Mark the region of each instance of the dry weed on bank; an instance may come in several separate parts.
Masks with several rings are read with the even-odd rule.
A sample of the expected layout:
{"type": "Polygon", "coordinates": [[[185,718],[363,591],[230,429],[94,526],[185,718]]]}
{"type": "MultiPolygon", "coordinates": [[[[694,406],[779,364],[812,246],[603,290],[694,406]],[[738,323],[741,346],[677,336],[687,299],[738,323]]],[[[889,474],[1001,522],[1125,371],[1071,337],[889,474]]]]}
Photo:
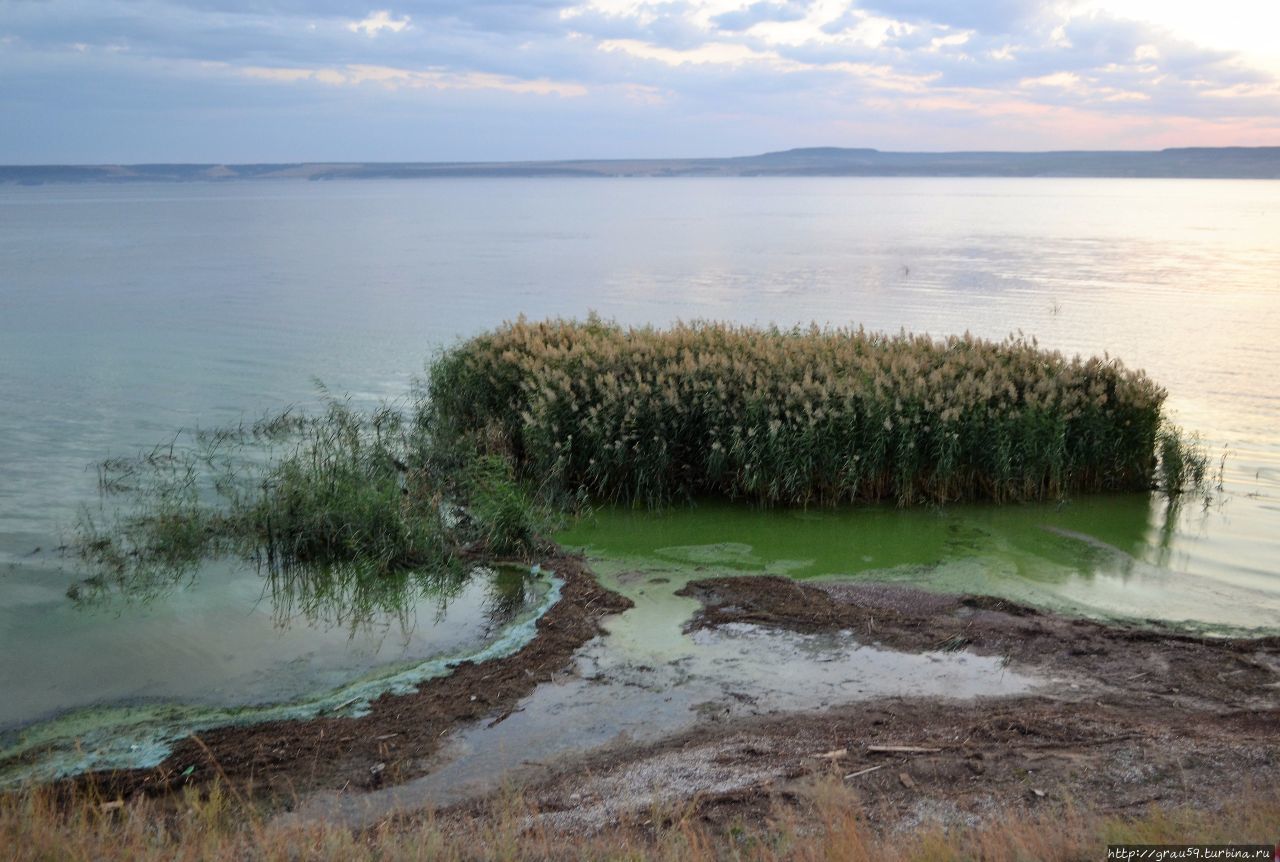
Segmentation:
{"type": "Polygon", "coordinates": [[[142,798],[126,803],[89,799],[58,802],[48,791],[38,790],[0,796],[0,849],[15,862],[42,860],[265,860],[418,860],[436,862],[483,860],[659,860],[663,862],[782,862],[909,862],[963,860],[1061,862],[1104,859],[1108,843],[1274,843],[1280,829],[1280,795],[1245,795],[1201,809],[1150,810],[1128,818],[1109,817],[1071,808],[1047,810],[1041,813],[1010,812],[981,826],[949,831],[927,828],[904,834],[876,834],[862,819],[855,794],[837,781],[821,781],[809,786],[795,806],[777,806],[767,822],[741,822],[709,828],[695,801],[682,810],[653,812],[646,823],[623,825],[595,835],[562,835],[540,828],[537,815],[514,794],[502,796],[483,817],[447,822],[424,816],[410,823],[387,823],[361,834],[330,824],[286,824],[246,814],[237,801],[216,786],[211,793],[158,802],[142,798]]]}

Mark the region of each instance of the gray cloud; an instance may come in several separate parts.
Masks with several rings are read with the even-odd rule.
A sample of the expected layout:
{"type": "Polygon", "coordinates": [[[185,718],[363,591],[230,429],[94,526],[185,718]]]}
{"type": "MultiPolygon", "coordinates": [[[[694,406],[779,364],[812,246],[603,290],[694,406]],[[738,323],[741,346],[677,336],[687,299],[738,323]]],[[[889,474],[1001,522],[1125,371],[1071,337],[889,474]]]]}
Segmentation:
{"type": "MultiPolygon", "coordinates": [[[[148,148],[149,159],[168,146],[176,159],[217,147],[236,152],[259,145],[274,158],[444,158],[584,155],[732,153],[791,144],[788,134],[814,134],[807,143],[842,143],[850,128],[881,136],[852,143],[912,147],[910,136],[932,128],[929,140],[955,133],[953,148],[991,125],[979,114],[951,108],[908,109],[920,96],[944,96],[951,101],[1012,94],[1047,106],[1085,109],[1116,117],[1253,118],[1263,124],[1280,112],[1274,92],[1256,88],[1231,97],[1206,97],[1206,91],[1274,83],[1271,76],[1243,65],[1231,52],[1206,50],[1146,23],[1100,14],[1064,18],[1048,4],[1024,0],[958,5],[940,0],[865,0],[824,29],[828,38],[792,45],[772,44],[755,24],[804,19],[810,3],[763,0],[701,26],[689,5],[677,2],[646,6],[643,15],[608,14],[561,0],[375,0],[367,7],[329,0],[10,0],[0,20],[0,103],[7,120],[0,132],[0,161],[45,158],[52,145],[148,148]],[[389,67],[452,76],[499,76],[501,86],[395,88],[373,82],[335,87],[320,79],[267,81],[245,75],[248,67],[340,71],[355,66],[389,67]],[[759,59],[679,64],[600,47],[610,39],[696,54],[709,43],[750,48],[759,59]],[[868,12],[898,20],[882,44],[870,45],[849,35],[868,12]],[[847,65],[873,66],[917,83],[918,93],[898,94],[847,65]],[[549,80],[577,87],[573,98],[512,92],[511,82],[549,80]],[[378,10],[410,27],[352,31],[350,24],[378,10]],[[337,153],[310,152],[316,140],[330,140],[337,153]],[[389,144],[405,133],[432,146],[389,144]],[[966,33],[962,44],[937,41],[966,33]],[[1024,81],[1052,78],[1040,87],[1024,81]]],[[[994,140],[1014,145],[1002,131],[994,140]]]]}
{"type": "Polygon", "coordinates": [[[714,24],[721,30],[731,32],[745,31],[757,24],[768,22],[782,22],[800,20],[807,16],[812,4],[795,0],[760,0],[743,9],[722,14],[712,19],[714,24]]]}
{"type": "Polygon", "coordinates": [[[1027,20],[1042,14],[1047,4],[1040,0],[983,0],[979,2],[966,2],[954,0],[860,0],[858,7],[893,19],[916,23],[925,22],[960,29],[972,29],[986,33],[1010,33],[1027,20]]]}

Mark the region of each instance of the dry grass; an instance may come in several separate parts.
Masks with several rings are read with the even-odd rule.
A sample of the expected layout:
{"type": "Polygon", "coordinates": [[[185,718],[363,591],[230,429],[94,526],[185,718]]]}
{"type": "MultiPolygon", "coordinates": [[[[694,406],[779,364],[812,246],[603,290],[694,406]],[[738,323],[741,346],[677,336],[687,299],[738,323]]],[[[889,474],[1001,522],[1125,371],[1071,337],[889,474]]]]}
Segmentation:
{"type": "Polygon", "coordinates": [[[562,493],[583,490],[597,500],[657,503],[704,494],[789,504],[892,499],[902,504],[924,501],[1047,499],[1071,492],[1150,489],[1161,476],[1189,473],[1157,469],[1162,455],[1195,457],[1180,446],[1184,438],[1163,432],[1165,390],[1111,358],[1070,359],[1018,337],[996,343],[972,337],[889,336],[850,329],[777,330],[698,322],[666,329],[625,329],[593,318],[586,323],[517,321],[461,344],[433,364],[427,409],[440,437],[466,438],[515,458],[527,475],[562,493]]]}
{"type": "Polygon", "coordinates": [[[823,782],[810,787],[800,807],[775,808],[771,817],[708,828],[693,807],[651,816],[660,826],[621,826],[590,836],[567,836],[543,831],[536,816],[513,795],[502,799],[484,816],[445,824],[427,816],[411,823],[386,823],[362,834],[328,824],[269,822],[243,814],[239,804],[220,791],[158,802],[141,799],[122,805],[85,799],[59,804],[47,790],[0,796],[0,849],[12,860],[451,860],[707,860],[794,860],[798,862],[882,860],[1001,860],[1102,860],[1107,843],[1266,843],[1275,841],[1280,824],[1280,795],[1246,795],[1208,809],[1151,810],[1136,817],[1117,818],[1069,808],[1037,815],[1015,812],[981,827],[946,830],[931,827],[905,834],[878,835],[863,821],[855,796],[837,783],[823,782]]]}

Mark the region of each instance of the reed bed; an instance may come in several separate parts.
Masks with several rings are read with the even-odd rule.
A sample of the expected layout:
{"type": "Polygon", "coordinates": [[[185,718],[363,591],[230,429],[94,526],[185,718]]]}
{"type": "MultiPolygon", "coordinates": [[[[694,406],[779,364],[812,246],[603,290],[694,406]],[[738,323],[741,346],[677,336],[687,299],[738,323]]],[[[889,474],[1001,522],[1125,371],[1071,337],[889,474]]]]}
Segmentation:
{"type": "Polygon", "coordinates": [[[134,458],[114,458],[99,466],[103,510],[86,510],[70,546],[95,572],[70,592],[83,599],[115,586],[144,597],[162,591],[214,557],[251,559],[272,575],[272,588],[314,608],[351,593],[361,608],[383,607],[399,592],[382,589],[390,583],[446,589],[456,583],[464,559],[534,556],[555,524],[589,500],[661,506],[679,499],[712,495],[786,506],[891,500],[898,503],[1045,500],[1077,492],[1162,489],[1173,495],[1206,479],[1206,459],[1196,440],[1165,421],[1163,388],[1111,358],[1067,358],[1020,337],[994,342],[971,337],[886,336],[857,329],[765,329],[710,323],[626,329],[593,317],[584,322],[518,320],[462,343],[431,363],[427,385],[405,406],[358,411],[321,388],[325,410],[314,416],[287,410],[250,425],[187,434],[134,458]]]}
{"type": "Polygon", "coordinates": [[[426,420],[443,436],[470,440],[513,459],[523,476],[559,491],[583,490],[596,500],[657,505],[708,494],[775,505],[893,500],[902,505],[924,502],[1045,500],[1071,493],[1151,489],[1163,478],[1171,494],[1203,468],[1203,457],[1163,418],[1165,390],[1111,357],[1068,358],[1019,335],[996,342],[969,336],[888,335],[847,328],[770,329],[715,323],[682,323],[669,329],[625,328],[593,318],[586,322],[518,320],[458,345],[432,365],[426,420]]]}

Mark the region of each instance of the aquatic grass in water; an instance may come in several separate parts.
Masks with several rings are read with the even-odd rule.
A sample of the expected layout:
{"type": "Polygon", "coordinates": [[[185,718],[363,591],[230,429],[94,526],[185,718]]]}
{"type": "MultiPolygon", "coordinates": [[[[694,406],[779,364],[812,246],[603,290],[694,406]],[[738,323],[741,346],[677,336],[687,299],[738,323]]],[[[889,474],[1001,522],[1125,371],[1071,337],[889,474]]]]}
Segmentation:
{"type": "Polygon", "coordinates": [[[400,413],[385,407],[363,417],[341,402],[331,401],[327,413],[318,419],[301,422],[291,451],[271,465],[257,483],[261,492],[249,502],[237,497],[230,516],[240,521],[239,531],[267,554],[269,566],[326,565],[356,561],[377,573],[447,562],[453,555],[440,518],[441,489],[421,465],[405,463],[411,448],[400,413]]]}
{"type": "MultiPolygon", "coordinates": [[[[1202,488],[1208,476],[1208,459],[1198,435],[1190,434],[1169,423],[1164,423],[1157,434],[1158,466],[1158,476],[1160,485],[1172,498],[1189,488],[1202,488]]],[[[1217,472],[1216,485],[1220,488],[1222,484],[1222,473],[1226,458],[1225,454],[1217,472]]]]}
{"type": "Polygon", "coordinates": [[[269,574],[267,586],[276,606],[356,620],[405,607],[411,593],[448,594],[466,574],[461,559],[527,556],[537,549],[549,512],[514,481],[512,468],[498,456],[433,446],[425,423],[408,420],[403,411],[387,406],[363,413],[325,393],[326,411],[314,417],[287,410],[245,427],[182,435],[170,443],[132,459],[112,459],[99,466],[99,485],[105,501],[121,503],[114,509],[83,513],[72,549],[95,570],[93,576],[71,589],[72,598],[85,598],[114,587],[141,597],[163,591],[208,559],[233,554],[257,563],[269,574]]]}
{"type": "Polygon", "coordinates": [[[539,505],[528,491],[517,481],[511,464],[504,458],[494,455],[477,456],[468,466],[464,475],[470,514],[479,531],[481,542],[490,553],[501,555],[522,555],[534,550],[537,544],[537,532],[549,516],[539,517],[539,505]]]}
{"type": "Polygon", "coordinates": [[[436,433],[508,454],[525,478],[561,492],[584,491],[595,499],[657,505],[707,494],[781,505],[893,499],[900,504],[978,500],[1013,501],[1053,499],[1072,492],[1163,489],[1172,494],[1204,478],[1205,455],[1161,413],[1166,391],[1113,358],[1068,359],[1020,336],[996,343],[966,335],[939,339],[902,333],[893,337],[857,329],[767,329],[712,323],[626,329],[593,317],[586,321],[512,322],[448,351],[433,365],[426,408],[436,433]]]}
{"type": "Polygon", "coordinates": [[[104,496],[126,500],[116,514],[84,515],[74,548],[98,570],[87,587],[119,586],[143,595],[163,589],[212,556],[239,555],[265,566],[274,589],[296,593],[303,608],[331,607],[339,596],[357,609],[388,608],[396,584],[444,591],[464,558],[530,557],[557,518],[592,499],[662,505],[676,499],[711,495],[775,505],[890,500],[898,503],[1043,500],[1078,492],[1163,488],[1172,496],[1205,480],[1206,460],[1196,441],[1168,423],[1162,412],[1165,391],[1111,358],[1069,359],[1020,337],[993,342],[971,337],[886,336],[853,329],[764,329],[707,323],[627,330],[593,317],[586,322],[518,320],[440,354],[408,411],[387,406],[362,413],[324,391],[326,410],[314,417],[287,410],[247,427],[196,433],[131,459],[108,460],[98,474],[104,496]]]}

